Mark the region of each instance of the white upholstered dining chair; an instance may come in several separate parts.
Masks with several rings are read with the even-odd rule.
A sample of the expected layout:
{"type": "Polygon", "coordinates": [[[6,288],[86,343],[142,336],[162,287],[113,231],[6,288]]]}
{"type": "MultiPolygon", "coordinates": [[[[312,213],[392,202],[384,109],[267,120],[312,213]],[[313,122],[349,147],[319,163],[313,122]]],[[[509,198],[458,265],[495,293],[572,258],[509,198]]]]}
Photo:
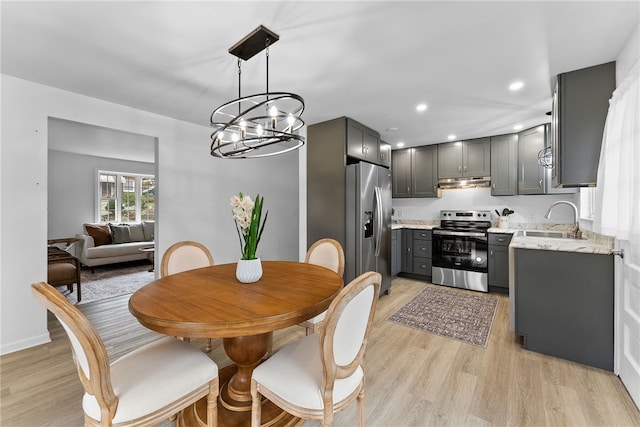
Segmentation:
{"type": "Polygon", "coordinates": [[[73,357],[80,379],[85,391],[82,404],[85,415],[85,426],[130,426],[153,425],[171,417],[203,397],[207,397],[207,426],[217,426],[218,366],[201,351],[187,343],[171,337],[166,337],[145,345],[110,363],[104,344],[95,328],[82,312],[53,287],[45,282],[32,284],[32,292],[35,298],[54,314],[65,330],[71,343],[73,357]]]}
{"type": "Polygon", "coordinates": [[[282,409],[302,419],[320,419],[323,426],[332,426],[333,414],[357,400],[358,412],[358,426],[365,427],[364,391],[365,383],[364,356],[380,290],[381,274],[367,271],[344,287],[328,308],[323,327],[319,333],[308,335],[299,340],[286,345],[261,364],[256,367],[252,374],[251,386],[252,404],[252,427],[260,427],[262,395],[282,409]]]}
{"type": "Polygon", "coordinates": [[[214,260],[209,250],[203,244],[193,241],[181,241],[175,243],[168,248],[163,255],[161,262],[161,277],[193,269],[214,265],[214,260]]]}
{"type": "MultiPolygon", "coordinates": [[[[203,244],[193,241],[181,241],[173,244],[167,249],[163,255],[161,262],[161,277],[179,273],[185,271],[214,265],[214,260],[210,251],[203,244]]],[[[205,350],[208,354],[212,348],[212,340],[208,338],[205,350]]],[[[189,341],[189,337],[183,337],[184,341],[189,341]]]]}
{"type": "MultiPolygon", "coordinates": [[[[345,257],[343,249],[339,242],[333,239],[326,238],[316,241],[308,250],[305,257],[305,262],[325,267],[330,269],[337,273],[342,277],[344,272],[345,257]]],[[[299,324],[306,328],[306,335],[317,332],[321,326],[327,312],[324,312],[299,324]]]]}

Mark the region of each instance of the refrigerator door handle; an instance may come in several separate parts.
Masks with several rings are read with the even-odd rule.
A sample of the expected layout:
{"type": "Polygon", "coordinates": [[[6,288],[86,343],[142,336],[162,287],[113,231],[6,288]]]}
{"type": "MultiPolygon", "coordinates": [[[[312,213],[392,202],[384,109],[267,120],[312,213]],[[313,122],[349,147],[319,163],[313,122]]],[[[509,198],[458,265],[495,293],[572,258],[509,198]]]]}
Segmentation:
{"type": "Polygon", "coordinates": [[[383,223],[382,200],[381,191],[380,187],[376,186],[374,190],[374,201],[375,205],[374,218],[375,223],[374,236],[374,245],[375,255],[377,258],[380,254],[380,252],[382,233],[383,223]]]}

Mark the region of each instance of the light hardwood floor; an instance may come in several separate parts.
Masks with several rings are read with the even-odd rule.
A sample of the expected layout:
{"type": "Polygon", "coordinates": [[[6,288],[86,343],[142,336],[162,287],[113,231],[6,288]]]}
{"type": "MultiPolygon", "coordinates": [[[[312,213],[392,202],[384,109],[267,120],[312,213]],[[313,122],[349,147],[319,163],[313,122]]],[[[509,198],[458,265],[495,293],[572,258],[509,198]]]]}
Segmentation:
{"type": "MultiPolygon", "coordinates": [[[[524,350],[513,333],[508,331],[508,298],[501,295],[491,335],[486,349],[411,329],[385,320],[429,283],[396,278],[391,294],[380,299],[367,353],[366,380],[366,403],[367,425],[386,427],[411,426],[640,426],[640,414],[618,378],[609,372],[524,350]]],[[[0,425],[9,427],[50,426],[81,426],[84,421],[81,407],[82,389],[72,361],[70,348],[65,333],[55,320],[49,322],[52,339],[51,343],[0,357],[0,425]]],[[[115,358],[160,336],[139,325],[129,313],[126,296],[80,306],[96,326],[106,345],[110,358],[115,358]]],[[[274,349],[304,335],[304,328],[296,326],[275,333],[274,349]]],[[[355,404],[336,415],[334,426],[355,426],[357,419],[355,404]]],[[[210,356],[222,367],[229,363],[218,339],[210,356]]],[[[205,346],[205,340],[194,340],[194,345],[205,346]]],[[[318,426],[318,422],[305,422],[304,426],[318,426]]],[[[172,421],[161,425],[172,426],[172,421]]]]}

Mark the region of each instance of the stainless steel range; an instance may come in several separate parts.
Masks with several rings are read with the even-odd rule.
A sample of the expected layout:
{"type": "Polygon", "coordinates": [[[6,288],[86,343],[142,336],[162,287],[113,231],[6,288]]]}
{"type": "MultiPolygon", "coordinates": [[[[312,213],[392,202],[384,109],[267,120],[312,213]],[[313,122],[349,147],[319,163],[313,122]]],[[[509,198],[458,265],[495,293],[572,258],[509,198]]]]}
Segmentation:
{"type": "Polygon", "coordinates": [[[491,226],[491,211],[440,211],[440,226],[433,229],[432,252],[432,282],[437,284],[485,292],[488,292],[488,230],[491,226]]]}

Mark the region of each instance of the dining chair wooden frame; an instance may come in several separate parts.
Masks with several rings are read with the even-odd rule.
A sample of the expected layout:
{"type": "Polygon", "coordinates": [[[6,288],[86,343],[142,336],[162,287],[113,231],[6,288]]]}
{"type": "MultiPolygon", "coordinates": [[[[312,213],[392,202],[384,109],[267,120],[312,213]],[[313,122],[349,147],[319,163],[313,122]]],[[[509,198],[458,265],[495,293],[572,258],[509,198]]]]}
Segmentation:
{"type": "MultiPolygon", "coordinates": [[[[174,243],[164,252],[161,262],[161,272],[160,277],[164,277],[173,274],[188,270],[202,267],[213,266],[215,263],[212,255],[208,248],[202,244],[198,242],[188,240],[174,243]],[[209,262],[194,263],[190,262],[185,265],[176,266],[172,265],[172,260],[182,252],[186,250],[185,255],[194,250],[191,254],[199,254],[198,262],[207,260],[209,262]]],[[[209,353],[212,349],[212,340],[208,339],[205,348],[205,352],[209,353]]],[[[190,337],[182,337],[183,340],[190,341],[190,337]]]]}
{"type": "MultiPolygon", "coordinates": [[[[176,396],[174,401],[143,416],[139,416],[134,419],[127,419],[117,423],[111,422],[117,414],[120,401],[113,388],[111,370],[120,360],[126,359],[128,355],[110,364],[105,346],[94,326],[83,313],[52,286],[44,282],[32,284],[32,292],[36,300],[53,313],[62,325],[70,339],[73,359],[86,394],[95,399],[99,407],[100,419],[91,418],[85,411],[85,426],[129,426],[152,425],[174,416],[179,412],[202,398],[207,397],[207,426],[217,426],[217,401],[219,383],[216,364],[209,359],[205,362],[202,358],[206,356],[186,344],[180,344],[180,350],[190,350],[181,353],[200,354],[199,361],[203,362],[207,369],[215,372],[215,377],[204,381],[191,391],[181,396],[176,396]]],[[[155,341],[131,353],[143,354],[145,348],[154,345],[155,341]]],[[[160,340],[174,340],[173,344],[179,340],[167,337],[160,340]]],[[[171,390],[172,384],[168,383],[166,389],[171,390]]]]}
{"type": "Polygon", "coordinates": [[[161,272],[160,277],[164,277],[171,274],[175,274],[183,271],[201,267],[211,266],[214,265],[214,260],[212,255],[208,248],[201,243],[187,240],[174,243],[163,254],[161,262],[161,272]],[[177,254],[183,250],[188,250],[190,249],[199,250],[204,257],[208,260],[208,263],[192,264],[177,268],[173,267],[171,262],[177,254]]]}
{"type": "MultiPolygon", "coordinates": [[[[310,263],[328,268],[339,274],[342,277],[344,273],[345,263],[344,251],[341,245],[337,240],[329,238],[323,238],[313,243],[306,253],[305,262],[310,263]]],[[[300,325],[306,328],[306,335],[318,332],[321,326],[326,313],[324,312],[319,315],[306,321],[300,323],[300,325]]]]}
{"type": "MultiPolygon", "coordinates": [[[[324,326],[318,334],[306,336],[297,342],[290,343],[281,349],[254,370],[251,383],[252,405],[252,427],[260,427],[261,415],[261,395],[282,409],[301,419],[320,419],[323,426],[332,426],[334,413],[341,410],[356,400],[358,407],[358,426],[365,427],[365,382],[364,357],[379,295],[382,276],[375,272],[366,272],[344,287],[328,308],[324,326]],[[296,375],[305,370],[305,378],[300,380],[303,385],[295,385],[296,398],[301,395],[311,396],[311,402],[321,396],[322,403],[313,408],[294,403],[281,395],[290,392],[286,387],[293,386],[291,382],[297,380],[296,375]],[[357,379],[357,375],[361,375],[359,383],[353,387],[340,390],[343,398],[335,402],[336,380],[357,379]],[[319,355],[309,358],[309,354],[304,351],[309,350],[318,350],[319,355]],[[318,385],[316,375],[323,377],[318,385]],[[286,393],[278,393],[278,386],[286,393]],[[316,374],[306,373],[311,370],[316,374]]],[[[339,387],[345,387],[343,382],[339,387]]]]}

